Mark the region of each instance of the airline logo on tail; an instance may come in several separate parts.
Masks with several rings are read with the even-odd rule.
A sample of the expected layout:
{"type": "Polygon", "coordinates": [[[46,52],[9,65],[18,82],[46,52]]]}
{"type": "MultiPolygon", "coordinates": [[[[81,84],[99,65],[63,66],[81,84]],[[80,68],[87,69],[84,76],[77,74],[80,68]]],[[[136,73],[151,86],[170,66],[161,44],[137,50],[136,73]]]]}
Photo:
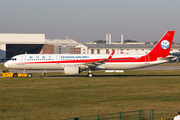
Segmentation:
{"type": "Polygon", "coordinates": [[[161,48],[164,49],[168,49],[170,46],[170,44],[168,40],[163,40],[161,43],[161,48]]]}

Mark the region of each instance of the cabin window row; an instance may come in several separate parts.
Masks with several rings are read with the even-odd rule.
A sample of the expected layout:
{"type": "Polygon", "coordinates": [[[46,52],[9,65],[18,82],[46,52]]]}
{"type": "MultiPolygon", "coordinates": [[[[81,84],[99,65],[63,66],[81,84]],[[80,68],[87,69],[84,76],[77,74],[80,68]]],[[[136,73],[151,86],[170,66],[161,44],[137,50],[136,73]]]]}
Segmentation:
{"type": "Polygon", "coordinates": [[[30,61],[37,60],[55,60],[53,59],[26,59],[28,60],[32,60],[30,61]]]}
{"type": "Polygon", "coordinates": [[[127,60],[125,61],[129,60],[134,61],[139,60],[141,59],[112,59],[112,60],[116,61],[114,60],[118,61],[121,60],[119,61],[124,61],[127,60]]]}
{"type": "MultiPolygon", "coordinates": [[[[133,61],[141,60],[139,59],[112,59],[110,60],[117,61],[128,61],[126,60],[131,61],[129,60],[133,61]]],[[[93,59],[60,59],[61,61],[66,60],[95,60],[93,59]]],[[[33,60],[31,61],[35,60],[37,61],[40,60],[55,60],[53,59],[26,59],[29,60],[33,60]]],[[[13,60],[15,59],[10,59],[13,60]]]]}

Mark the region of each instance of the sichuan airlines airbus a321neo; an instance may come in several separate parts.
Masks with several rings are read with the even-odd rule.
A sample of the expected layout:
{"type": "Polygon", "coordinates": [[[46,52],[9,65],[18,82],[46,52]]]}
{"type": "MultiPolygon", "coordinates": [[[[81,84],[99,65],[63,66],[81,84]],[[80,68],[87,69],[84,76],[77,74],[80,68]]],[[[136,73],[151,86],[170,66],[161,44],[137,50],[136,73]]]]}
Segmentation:
{"type": "MultiPolygon", "coordinates": [[[[174,35],[175,31],[169,31],[165,33],[165,34],[148,54],[142,55],[132,55],[114,54],[115,50],[110,54],[25,54],[17,55],[13,57],[4,64],[6,68],[19,69],[25,70],[32,69],[43,69],[41,70],[55,69],[64,70],[66,76],[67,75],[76,75],[80,73],[82,71],[88,71],[88,76],[91,77],[94,75],[90,72],[92,71],[99,70],[124,70],[141,68],[159,64],[167,62],[173,59],[175,59],[175,57],[169,55],[174,35]]],[[[33,74],[27,74],[30,78],[33,74]]]]}

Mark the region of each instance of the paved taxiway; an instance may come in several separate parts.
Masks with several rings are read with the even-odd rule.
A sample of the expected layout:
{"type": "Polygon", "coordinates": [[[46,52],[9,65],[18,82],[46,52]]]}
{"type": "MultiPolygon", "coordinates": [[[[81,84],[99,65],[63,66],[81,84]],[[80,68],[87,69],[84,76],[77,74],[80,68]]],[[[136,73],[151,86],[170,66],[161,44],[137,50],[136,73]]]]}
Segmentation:
{"type": "Polygon", "coordinates": [[[149,67],[137,69],[135,70],[171,70],[180,69],[180,66],[152,66],[150,67],[149,67]]]}

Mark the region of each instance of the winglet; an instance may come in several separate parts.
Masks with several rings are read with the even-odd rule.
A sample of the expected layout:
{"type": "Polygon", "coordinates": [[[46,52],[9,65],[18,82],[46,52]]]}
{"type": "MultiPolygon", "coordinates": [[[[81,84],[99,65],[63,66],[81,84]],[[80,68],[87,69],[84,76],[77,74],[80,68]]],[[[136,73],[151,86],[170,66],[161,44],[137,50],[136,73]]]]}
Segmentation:
{"type": "Polygon", "coordinates": [[[113,53],[114,55],[115,49],[110,55],[108,58],[108,59],[112,59],[113,53]]]}

